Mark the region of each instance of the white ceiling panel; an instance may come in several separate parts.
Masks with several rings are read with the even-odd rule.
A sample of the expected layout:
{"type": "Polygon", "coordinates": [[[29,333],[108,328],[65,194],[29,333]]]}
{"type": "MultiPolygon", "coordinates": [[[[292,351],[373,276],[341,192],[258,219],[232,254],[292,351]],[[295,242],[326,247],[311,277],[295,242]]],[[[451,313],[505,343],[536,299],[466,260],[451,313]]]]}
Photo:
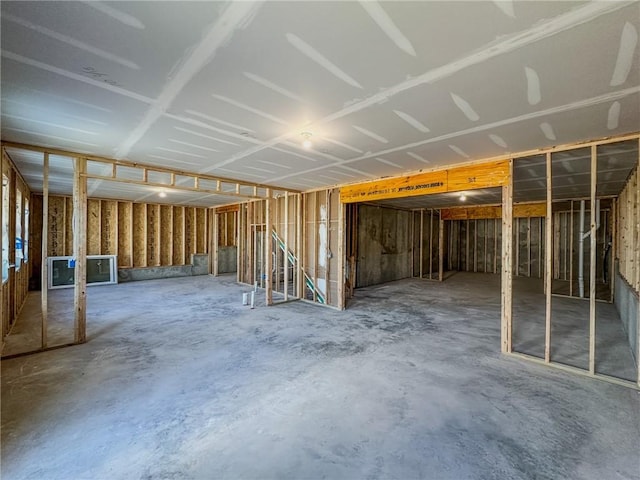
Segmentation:
{"type": "MultiPolygon", "coordinates": [[[[3,1],[0,8],[2,26],[2,140],[33,144],[291,188],[315,188],[411,172],[550,146],[639,131],[640,127],[640,2],[498,2],[282,1],[260,2],[37,2],[3,1]],[[309,133],[313,148],[302,149],[303,133],[309,133]]],[[[37,191],[37,174],[25,159],[26,177],[37,191]]],[[[214,201],[209,197],[187,201],[214,201]]]]}

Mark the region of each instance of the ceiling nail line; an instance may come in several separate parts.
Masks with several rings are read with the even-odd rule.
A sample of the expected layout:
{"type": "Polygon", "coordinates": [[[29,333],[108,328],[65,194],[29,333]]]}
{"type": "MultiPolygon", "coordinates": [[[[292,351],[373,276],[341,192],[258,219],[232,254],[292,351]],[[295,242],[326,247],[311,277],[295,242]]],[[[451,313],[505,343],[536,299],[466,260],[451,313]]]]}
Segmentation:
{"type": "Polygon", "coordinates": [[[242,72],[246,77],[263,86],[269,89],[293,100],[303,104],[309,103],[303,98],[284,88],[279,86],[272,82],[262,77],[252,73],[248,72],[242,72]]]}
{"type": "Polygon", "coordinates": [[[512,0],[494,0],[493,3],[506,15],[512,18],[516,18],[513,2],[512,0]]]}
{"type": "Polygon", "coordinates": [[[416,53],[414,48],[410,41],[396,25],[391,18],[377,1],[369,0],[360,0],[360,4],[373,20],[394,44],[400,49],[411,56],[416,57],[416,53]]]}
{"type": "Polygon", "coordinates": [[[489,137],[493,143],[503,148],[508,148],[508,146],[505,140],[501,137],[495,134],[489,134],[489,137]]]}
{"type": "Polygon", "coordinates": [[[281,168],[290,169],[294,168],[293,167],[286,165],[280,164],[278,163],[265,160],[257,160],[258,162],[270,165],[281,168]]]}
{"type": "Polygon", "coordinates": [[[77,48],[88,52],[105,59],[114,62],[131,69],[138,70],[141,68],[133,62],[111,53],[93,46],[69,36],[59,33],[40,25],[35,24],[27,20],[11,14],[3,14],[3,18],[13,22],[49,37],[77,48]]]}
{"type": "Polygon", "coordinates": [[[607,126],[608,130],[615,130],[619,125],[619,118],[621,110],[621,105],[619,101],[614,101],[608,111],[607,126]]]}
{"type": "Polygon", "coordinates": [[[537,105],[541,100],[541,92],[540,81],[539,77],[537,73],[534,69],[529,67],[525,67],[525,74],[527,81],[527,100],[530,105],[537,105]]]}
{"type": "Polygon", "coordinates": [[[220,152],[219,150],[208,147],[203,146],[186,142],[179,140],[170,138],[168,141],[182,145],[187,146],[194,148],[201,149],[206,151],[215,152],[220,152]]]}
{"type": "Polygon", "coordinates": [[[553,129],[550,123],[546,122],[542,122],[540,125],[540,128],[545,136],[548,140],[554,141],[557,139],[553,129]]]}
{"type": "Polygon", "coordinates": [[[108,113],[113,113],[113,110],[109,109],[85,102],[57,95],[44,91],[21,85],[16,84],[12,82],[7,82],[7,84],[17,89],[25,90],[35,92],[42,95],[54,98],[86,107],[91,108],[108,113]]]}
{"type": "Polygon", "coordinates": [[[177,159],[154,154],[147,154],[147,156],[160,159],[165,160],[172,162],[179,163],[187,165],[195,166],[199,166],[199,164],[191,162],[181,160],[177,160],[177,159]]]}
{"type": "Polygon", "coordinates": [[[461,156],[468,159],[471,158],[470,155],[465,152],[460,148],[454,145],[448,144],[449,148],[461,156]]]}
{"type": "Polygon", "coordinates": [[[237,101],[225,96],[217,94],[212,94],[212,97],[218,100],[222,101],[231,105],[267,119],[285,126],[291,127],[290,123],[286,122],[286,121],[268,113],[252,107],[243,103],[237,101]]]}
{"type": "Polygon", "coordinates": [[[192,119],[188,117],[183,117],[179,115],[165,113],[165,116],[171,119],[184,123],[217,132],[231,137],[237,139],[245,141],[250,143],[263,145],[263,142],[254,138],[250,136],[245,136],[238,133],[233,132],[216,127],[208,124],[196,119],[192,119]]]}
{"type": "Polygon", "coordinates": [[[357,148],[339,141],[326,137],[320,137],[321,139],[333,144],[337,145],[357,153],[363,153],[363,150],[361,150],[357,148]]]}
{"type": "Polygon", "coordinates": [[[404,169],[404,167],[393,162],[388,160],[377,157],[375,157],[376,160],[382,163],[395,167],[400,169],[404,169]]]}
{"type": "Polygon", "coordinates": [[[177,154],[198,158],[205,159],[208,157],[197,154],[182,151],[168,148],[166,147],[157,146],[155,149],[177,154]]]}
{"type": "MultiPolygon", "coordinates": [[[[66,113],[59,113],[57,114],[68,118],[84,122],[91,123],[102,126],[109,126],[109,124],[105,122],[100,121],[82,117],[66,113]]],[[[2,98],[2,103],[6,102],[24,106],[28,108],[43,112],[47,111],[46,109],[38,106],[36,106],[9,98],[2,98]]]]}
{"type": "Polygon", "coordinates": [[[153,100],[147,97],[117,86],[111,85],[107,83],[95,80],[89,77],[62,69],[9,51],[2,49],[0,54],[4,57],[14,61],[53,73],[97,87],[141,102],[147,104],[152,104],[153,100]]]}
{"type": "Polygon", "coordinates": [[[407,152],[407,156],[408,155],[417,160],[423,163],[429,164],[432,163],[428,160],[417,154],[413,152],[407,152]]]}
{"type": "MultiPolygon", "coordinates": [[[[414,148],[437,142],[443,141],[472,133],[476,133],[523,121],[531,120],[542,117],[590,107],[635,94],[640,93],[640,86],[636,87],[632,87],[622,90],[601,95],[596,97],[551,108],[536,112],[526,114],[499,121],[436,137],[377,152],[373,152],[356,158],[348,159],[330,166],[340,166],[344,167],[344,163],[350,163],[374,157],[402,151],[410,148],[414,148]]],[[[286,175],[282,177],[270,179],[271,183],[286,179],[292,175],[286,175]]],[[[311,173],[325,167],[320,167],[308,170],[302,173],[311,173]]]]}
{"type": "Polygon", "coordinates": [[[414,128],[423,133],[429,133],[430,129],[423,124],[423,123],[416,119],[412,116],[404,112],[397,110],[393,110],[394,113],[403,120],[414,128]]]}
{"type": "Polygon", "coordinates": [[[104,3],[97,1],[84,0],[83,3],[103,13],[125,25],[139,29],[145,29],[145,25],[138,19],[132,15],[104,4],[104,3]]]}
{"type": "Polygon", "coordinates": [[[98,132],[94,132],[58,124],[41,120],[38,120],[31,118],[18,115],[9,114],[5,113],[1,113],[1,116],[29,122],[53,127],[76,132],[88,135],[98,135],[98,132]]]}
{"type": "Polygon", "coordinates": [[[215,22],[209,27],[207,32],[196,46],[190,50],[188,55],[174,72],[170,80],[164,86],[160,94],[147,111],[143,119],[134,129],[127,139],[116,149],[115,158],[120,159],[126,157],[133,147],[167,110],[189,81],[207,65],[220,47],[226,44],[238,27],[244,24],[247,18],[252,16],[257,7],[257,3],[247,2],[234,2],[229,5],[215,22]]]}
{"type": "Polygon", "coordinates": [[[352,127],[361,133],[382,143],[388,143],[388,139],[387,139],[376,133],[359,126],[355,125],[352,125],[352,127]]]}
{"type": "MultiPolygon", "coordinates": [[[[100,146],[97,144],[71,139],[67,137],[62,137],[54,135],[44,133],[36,132],[29,130],[19,128],[11,127],[3,127],[3,129],[24,133],[35,136],[42,136],[56,139],[64,141],[69,141],[73,143],[76,143],[94,147],[100,146]]],[[[52,148],[60,148],[60,146],[54,146],[48,145],[52,148]]],[[[92,152],[79,152],[77,153],[90,153],[92,152]]]]}
{"type": "Polygon", "coordinates": [[[610,86],[618,86],[625,83],[630,72],[633,61],[635,49],[637,48],[638,38],[638,34],[636,29],[630,22],[626,22],[622,30],[616,62],[610,83],[610,86]]]}
{"type": "Polygon", "coordinates": [[[177,126],[174,125],[174,129],[178,130],[179,131],[203,138],[205,138],[216,141],[221,143],[228,144],[236,146],[240,146],[239,144],[232,142],[207,135],[187,129],[177,126]]]}
{"type": "Polygon", "coordinates": [[[459,96],[451,92],[450,95],[456,105],[468,119],[474,122],[479,120],[480,117],[477,113],[466,100],[459,96]]]}
{"type": "Polygon", "coordinates": [[[286,37],[289,43],[310,59],[322,67],[327,71],[344,82],[356,88],[362,89],[363,88],[358,82],[345,72],[334,64],[313,47],[297,36],[291,33],[287,33],[286,37]]]}
{"type": "MultiPolygon", "coordinates": [[[[246,127],[225,121],[191,109],[186,109],[185,113],[198,117],[233,128],[240,130],[242,132],[246,132],[255,133],[255,131],[247,127],[246,127]]],[[[165,113],[166,117],[170,115],[169,113],[165,113]]]]}

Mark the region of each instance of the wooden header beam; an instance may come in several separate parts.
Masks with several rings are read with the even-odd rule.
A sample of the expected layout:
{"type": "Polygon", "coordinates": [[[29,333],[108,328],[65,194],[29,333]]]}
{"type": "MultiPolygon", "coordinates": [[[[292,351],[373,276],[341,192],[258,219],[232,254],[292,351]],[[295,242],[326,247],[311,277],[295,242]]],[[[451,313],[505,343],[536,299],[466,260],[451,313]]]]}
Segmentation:
{"type": "Polygon", "coordinates": [[[454,192],[495,187],[501,187],[507,184],[509,180],[509,160],[502,160],[493,162],[458,167],[406,176],[377,180],[370,182],[342,187],[340,191],[340,199],[342,203],[352,203],[394,198],[399,198],[449,192],[454,192]]]}
{"type": "MultiPolygon", "coordinates": [[[[441,215],[444,220],[464,220],[481,219],[502,218],[502,206],[471,206],[469,207],[454,207],[441,209],[441,215]]],[[[541,217],[545,217],[546,213],[546,203],[542,202],[541,203],[521,204],[513,204],[513,218],[541,217]]]]}

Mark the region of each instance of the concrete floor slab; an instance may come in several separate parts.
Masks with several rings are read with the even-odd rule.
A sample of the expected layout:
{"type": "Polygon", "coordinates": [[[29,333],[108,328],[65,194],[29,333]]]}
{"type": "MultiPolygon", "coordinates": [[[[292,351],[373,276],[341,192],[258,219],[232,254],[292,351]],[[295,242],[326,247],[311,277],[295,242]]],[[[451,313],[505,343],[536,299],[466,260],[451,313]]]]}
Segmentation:
{"type": "Polygon", "coordinates": [[[503,479],[556,478],[569,479],[640,478],[640,394],[633,390],[499,355],[499,291],[488,285],[485,275],[461,274],[442,284],[411,279],[358,290],[347,311],[341,312],[301,302],[251,309],[241,306],[241,293],[250,289],[236,284],[235,277],[200,277],[138,282],[89,290],[88,344],[2,361],[2,478],[91,479],[138,478],[364,478],[503,479]]]}

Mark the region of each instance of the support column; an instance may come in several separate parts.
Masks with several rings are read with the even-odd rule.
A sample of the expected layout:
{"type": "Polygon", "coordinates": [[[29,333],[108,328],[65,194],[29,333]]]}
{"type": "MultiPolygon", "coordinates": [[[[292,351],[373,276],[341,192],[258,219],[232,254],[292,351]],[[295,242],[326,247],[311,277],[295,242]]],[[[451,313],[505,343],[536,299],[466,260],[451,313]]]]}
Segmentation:
{"type": "Polygon", "coordinates": [[[501,290],[501,353],[510,353],[512,350],[512,282],[513,278],[512,259],[513,203],[513,186],[512,182],[513,174],[513,160],[511,160],[508,183],[502,187],[502,261],[501,290]]]}
{"type": "Polygon", "coordinates": [[[267,188],[265,204],[265,217],[264,248],[265,252],[264,263],[265,287],[265,297],[266,305],[269,306],[273,304],[273,271],[273,238],[272,233],[273,227],[272,223],[273,219],[273,204],[272,191],[267,188]]]}
{"type": "Polygon", "coordinates": [[[546,211],[545,228],[546,232],[545,251],[545,291],[546,297],[545,320],[545,362],[550,363],[551,320],[552,282],[552,263],[553,241],[553,226],[552,203],[552,176],[551,153],[546,154],[546,177],[547,188],[546,211]]]}
{"type": "Polygon", "coordinates": [[[346,205],[338,199],[338,239],[337,254],[338,274],[337,272],[338,307],[340,310],[344,310],[346,305],[345,282],[346,277],[345,262],[346,239],[345,235],[346,217],[346,205]]]}
{"type": "Polygon", "coordinates": [[[439,224],[439,281],[441,282],[443,281],[444,267],[444,221],[442,218],[442,211],[440,211],[439,224]]]}
{"type": "Polygon", "coordinates": [[[42,217],[41,254],[41,348],[46,349],[48,341],[47,335],[48,329],[48,237],[48,223],[49,201],[49,154],[44,152],[43,175],[43,194],[42,217]]]}
{"type": "Polygon", "coordinates": [[[595,352],[596,318],[596,243],[596,226],[597,222],[596,215],[596,199],[597,177],[597,146],[593,145],[591,148],[591,170],[590,215],[590,277],[589,281],[590,291],[589,302],[590,306],[589,321],[589,370],[592,375],[595,374],[595,352]]]}
{"type": "Polygon", "coordinates": [[[73,205],[74,210],[73,221],[73,230],[75,269],[74,303],[75,319],[74,337],[76,343],[86,343],[86,243],[87,221],[87,195],[86,158],[79,157],[74,160],[74,168],[73,205]]]}
{"type": "Polygon", "coordinates": [[[219,252],[219,227],[220,229],[219,220],[219,215],[215,208],[211,210],[212,214],[212,225],[211,252],[211,274],[214,276],[218,276],[219,252]]]}

